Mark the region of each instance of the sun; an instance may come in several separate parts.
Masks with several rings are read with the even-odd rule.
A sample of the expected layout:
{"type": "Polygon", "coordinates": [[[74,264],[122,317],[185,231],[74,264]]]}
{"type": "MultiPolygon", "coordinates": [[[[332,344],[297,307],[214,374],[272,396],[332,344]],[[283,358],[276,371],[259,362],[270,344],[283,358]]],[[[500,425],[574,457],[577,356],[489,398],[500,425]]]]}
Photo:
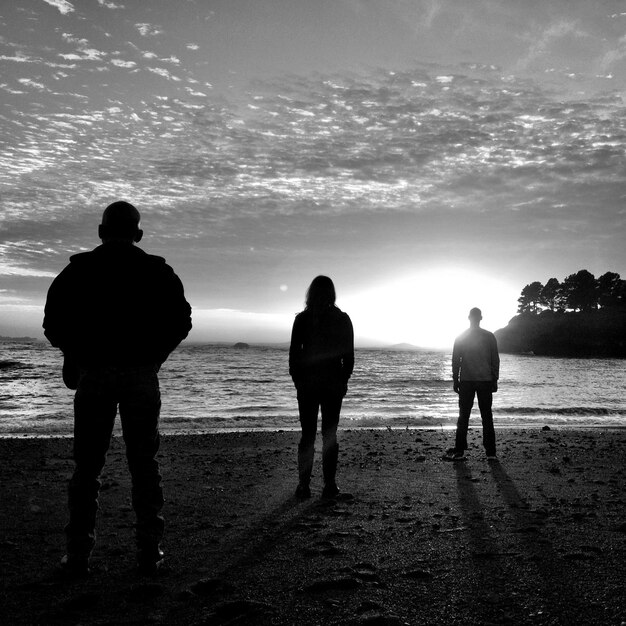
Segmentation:
{"type": "Polygon", "coordinates": [[[471,307],[479,307],[483,313],[482,327],[493,331],[506,325],[515,314],[518,290],[498,279],[469,269],[443,268],[411,274],[381,284],[363,293],[347,297],[337,304],[351,316],[357,337],[387,344],[408,343],[421,347],[443,349],[451,347],[455,337],[468,327],[467,315],[471,307]]]}

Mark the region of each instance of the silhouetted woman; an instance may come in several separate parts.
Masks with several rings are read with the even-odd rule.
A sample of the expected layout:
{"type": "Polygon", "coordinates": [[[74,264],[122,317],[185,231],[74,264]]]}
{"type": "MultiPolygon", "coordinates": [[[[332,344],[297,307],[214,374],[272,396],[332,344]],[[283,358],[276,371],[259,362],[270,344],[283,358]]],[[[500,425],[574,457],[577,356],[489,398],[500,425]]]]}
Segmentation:
{"type": "Polygon", "coordinates": [[[332,280],[325,276],[317,276],[307,290],[305,310],[297,315],[293,325],[289,357],[289,371],[296,387],[302,435],[298,448],[298,460],[299,482],[295,495],[303,499],[311,496],[309,486],[313,465],[318,412],[321,406],[323,447],[322,458],[324,484],[323,497],[333,497],[339,493],[335,480],[338,455],[337,430],[342,401],[347,392],[347,385],[354,367],[354,345],[352,324],[348,315],[335,306],[336,293],[332,280]]]}

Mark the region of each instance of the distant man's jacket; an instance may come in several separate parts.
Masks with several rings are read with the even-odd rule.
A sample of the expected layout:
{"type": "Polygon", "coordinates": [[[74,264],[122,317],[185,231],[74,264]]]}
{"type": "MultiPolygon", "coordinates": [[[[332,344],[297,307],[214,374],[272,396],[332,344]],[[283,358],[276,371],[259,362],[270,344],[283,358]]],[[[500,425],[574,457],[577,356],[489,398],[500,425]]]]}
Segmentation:
{"type": "Polygon", "coordinates": [[[304,383],[323,386],[346,385],[353,371],[354,365],[354,340],[352,323],[348,315],[334,305],[320,312],[305,310],[297,315],[293,324],[289,356],[289,372],[297,388],[304,383]]]}
{"type": "Polygon", "coordinates": [[[463,381],[472,381],[476,382],[487,381],[496,382],[499,378],[499,368],[500,362],[496,339],[494,334],[481,328],[470,328],[459,336],[454,343],[452,359],[453,379],[463,381]]]}
{"type": "Polygon", "coordinates": [[[43,325],[45,334],[52,345],[61,349],[66,357],[83,367],[161,365],[191,329],[191,308],[185,298],[182,283],[163,258],[148,254],[134,245],[110,242],[99,246],[92,251],[71,256],[69,263],[53,282],[48,292],[43,325]]]}

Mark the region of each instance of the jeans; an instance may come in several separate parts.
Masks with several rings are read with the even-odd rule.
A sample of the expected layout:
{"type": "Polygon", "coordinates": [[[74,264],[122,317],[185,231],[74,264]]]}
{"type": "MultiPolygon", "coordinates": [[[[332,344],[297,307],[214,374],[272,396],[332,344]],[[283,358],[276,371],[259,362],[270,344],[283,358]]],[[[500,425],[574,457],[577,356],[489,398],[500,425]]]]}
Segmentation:
{"type": "Polygon", "coordinates": [[[337,440],[337,428],[345,389],[341,386],[330,386],[320,387],[301,385],[298,390],[298,400],[299,414],[302,433],[298,448],[298,467],[300,484],[308,485],[312,474],[314,455],[314,447],[317,431],[317,424],[318,412],[321,406],[322,422],[322,459],[323,475],[325,484],[334,484],[336,473],[339,447],[337,440]]]}
{"type": "Polygon", "coordinates": [[[68,488],[69,522],[65,529],[70,556],[88,557],[95,544],[95,528],[101,472],[104,466],[118,407],[126,449],[126,455],[132,482],[132,503],[136,516],[136,539],[139,550],[153,550],[162,538],[164,526],[161,510],[164,504],[158,463],[155,457],[160,446],[159,417],[161,404],[158,377],[154,367],[111,367],[82,370],[74,400],[75,419],[74,428],[74,452],[75,469],[68,488]]]}
{"type": "Polygon", "coordinates": [[[477,397],[483,428],[483,444],[487,455],[496,455],[495,432],[493,422],[492,406],[493,394],[493,383],[489,381],[461,381],[459,387],[459,415],[457,423],[455,449],[458,454],[467,449],[467,434],[470,415],[473,405],[475,396],[477,397]]]}

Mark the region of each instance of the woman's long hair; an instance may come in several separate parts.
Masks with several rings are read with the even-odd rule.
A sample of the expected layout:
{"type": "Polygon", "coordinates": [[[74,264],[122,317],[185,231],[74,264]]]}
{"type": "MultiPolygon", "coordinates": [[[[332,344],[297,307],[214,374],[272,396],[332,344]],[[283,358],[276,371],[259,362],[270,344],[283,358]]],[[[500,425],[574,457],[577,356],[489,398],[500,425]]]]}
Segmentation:
{"type": "Polygon", "coordinates": [[[306,303],[305,310],[320,311],[334,306],[336,298],[335,288],[332,280],[326,276],[320,275],[313,279],[306,293],[306,303]]]}

